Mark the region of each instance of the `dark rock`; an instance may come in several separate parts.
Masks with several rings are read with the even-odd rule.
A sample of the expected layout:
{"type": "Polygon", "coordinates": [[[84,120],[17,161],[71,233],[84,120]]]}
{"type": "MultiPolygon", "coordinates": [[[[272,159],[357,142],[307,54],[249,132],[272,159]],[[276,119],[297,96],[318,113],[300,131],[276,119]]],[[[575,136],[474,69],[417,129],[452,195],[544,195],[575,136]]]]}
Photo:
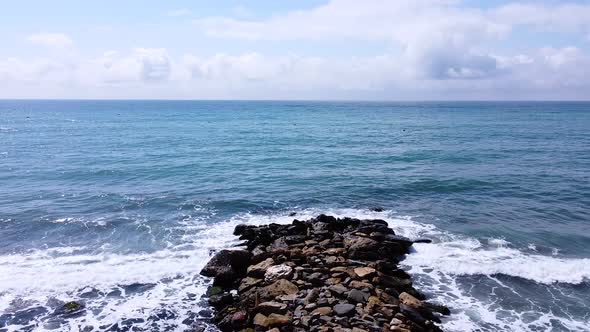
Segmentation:
{"type": "Polygon", "coordinates": [[[318,298],[319,294],[319,290],[316,288],[314,288],[310,290],[305,298],[305,299],[304,303],[307,304],[315,302],[318,298]]]}
{"type": "Polygon", "coordinates": [[[356,289],[354,289],[349,292],[347,299],[348,301],[354,303],[366,303],[370,295],[369,293],[363,292],[356,289]]]}
{"type": "Polygon", "coordinates": [[[244,234],[248,229],[251,229],[255,227],[250,225],[240,224],[241,225],[237,225],[234,229],[233,235],[239,236],[244,234]]]}
{"type": "Polygon", "coordinates": [[[340,296],[344,294],[344,293],[348,291],[348,288],[347,288],[341,284],[335,284],[337,285],[330,286],[329,289],[331,292],[338,296],[340,296]]]}
{"type": "Polygon", "coordinates": [[[424,325],[426,321],[426,319],[421,315],[419,311],[412,307],[401,303],[400,305],[400,309],[403,314],[409,318],[414,322],[420,325],[424,325]]]}
{"type": "Polygon", "coordinates": [[[349,316],[355,313],[355,306],[351,304],[347,303],[340,303],[342,304],[338,304],[333,307],[334,312],[339,316],[349,316]]]}
{"type": "Polygon", "coordinates": [[[439,313],[445,315],[450,315],[451,312],[449,308],[443,305],[435,304],[422,301],[424,302],[422,302],[425,307],[431,310],[439,313]]]}
{"type": "Polygon", "coordinates": [[[85,304],[81,302],[74,301],[70,301],[57,308],[54,312],[55,315],[59,315],[70,318],[83,314],[85,309],[85,304]]]}
{"type": "Polygon", "coordinates": [[[233,296],[229,293],[224,293],[220,294],[214,295],[210,297],[208,302],[212,307],[216,308],[220,308],[230,304],[233,303],[233,296]]]}
{"type": "Polygon", "coordinates": [[[378,258],[377,252],[379,247],[379,242],[376,241],[369,238],[356,236],[352,236],[344,239],[344,244],[346,248],[349,252],[349,257],[353,259],[374,259],[378,258]]]}
{"type": "Polygon", "coordinates": [[[287,305],[283,303],[274,301],[270,301],[268,302],[264,302],[259,304],[256,309],[262,314],[267,316],[274,313],[275,314],[285,314],[287,311],[287,305]]]}
{"type": "Polygon", "coordinates": [[[206,265],[201,271],[201,275],[214,278],[214,285],[225,286],[229,286],[236,281],[236,279],[245,274],[247,268],[251,259],[251,253],[245,250],[222,250],[215,255],[206,265]]]}
{"type": "MultiPolygon", "coordinates": [[[[261,226],[239,225],[234,230],[248,251],[240,253],[222,251],[214,256],[203,270],[203,274],[214,278],[214,286],[208,292],[210,304],[215,308],[215,314],[211,319],[221,331],[262,332],[382,332],[387,331],[438,332],[442,330],[434,323],[440,322],[440,314],[449,314],[448,308],[422,301],[425,297],[412,287],[412,282],[408,273],[398,267],[399,260],[409,253],[413,243],[429,243],[427,239],[419,239],[414,242],[405,237],[396,235],[386,221],[380,219],[366,220],[321,215],[306,221],[294,220],[289,226],[275,223],[261,226]],[[237,295],[228,289],[237,289],[237,295]]],[[[189,321],[193,322],[212,316],[195,314],[189,321]]],[[[384,211],[377,207],[373,211],[384,211]]]]}

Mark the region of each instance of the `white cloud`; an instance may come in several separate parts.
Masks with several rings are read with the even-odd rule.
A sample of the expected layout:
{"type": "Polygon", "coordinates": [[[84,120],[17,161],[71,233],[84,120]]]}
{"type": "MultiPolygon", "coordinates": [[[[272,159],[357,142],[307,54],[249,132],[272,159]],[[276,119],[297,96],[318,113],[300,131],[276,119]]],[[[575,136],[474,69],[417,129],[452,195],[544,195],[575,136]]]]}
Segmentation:
{"type": "Polygon", "coordinates": [[[213,17],[196,20],[192,22],[211,36],[264,40],[331,40],[335,39],[354,40],[381,40],[408,43],[416,36],[423,38],[426,34],[442,35],[450,33],[456,42],[466,39],[465,29],[470,28],[472,32],[490,35],[502,34],[506,28],[487,19],[481,11],[459,9],[449,5],[449,1],[423,0],[401,0],[397,1],[377,0],[356,1],[350,0],[332,0],[328,4],[305,11],[293,11],[264,20],[242,20],[226,17],[213,17]]]}
{"type": "Polygon", "coordinates": [[[509,26],[497,23],[490,19],[481,10],[469,10],[454,6],[454,1],[414,0],[387,1],[381,0],[355,1],[351,0],[333,0],[327,4],[307,11],[295,11],[260,21],[240,20],[225,17],[209,18],[193,21],[196,26],[210,36],[217,37],[257,40],[311,40],[328,42],[335,41],[379,41],[393,45],[401,49],[400,60],[410,67],[416,76],[444,79],[451,78],[480,78],[496,74],[495,59],[476,50],[476,46],[483,41],[500,39],[509,31],[509,26]]]}
{"type": "Polygon", "coordinates": [[[62,33],[36,33],[28,36],[27,40],[32,43],[35,44],[51,48],[65,48],[69,47],[73,45],[73,41],[66,35],[62,33]]]}
{"type": "Polygon", "coordinates": [[[168,80],[171,73],[172,61],[165,49],[137,48],[128,53],[122,53],[114,51],[105,52],[102,56],[86,61],[81,61],[78,73],[81,80],[95,82],[98,84],[116,84],[132,82],[160,82],[168,80]]]}
{"type": "Polygon", "coordinates": [[[219,54],[203,57],[188,55],[175,59],[164,49],[137,48],[126,52],[112,51],[91,59],[79,58],[75,63],[55,59],[8,59],[0,62],[0,77],[4,94],[22,81],[31,84],[51,84],[52,89],[61,86],[68,87],[60,97],[94,97],[98,94],[131,98],[221,98],[274,99],[278,98],[361,99],[366,97],[385,99],[460,99],[524,98],[545,99],[584,98],[590,85],[590,58],[576,47],[546,48],[512,56],[499,56],[478,58],[477,54],[467,55],[459,62],[436,64],[432,68],[451,68],[437,73],[444,78],[430,76],[416,76],[416,70],[408,70],[409,64],[399,56],[387,55],[331,59],[322,57],[296,55],[272,56],[253,52],[233,55],[219,54]]]}
{"type": "MultiPolygon", "coordinates": [[[[253,19],[250,13],[233,10],[232,17],[209,17],[193,21],[193,26],[214,40],[212,49],[196,34],[188,34],[186,45],[198,45],[204,55],[171,56],[179,51],[162,48],[134,48],[90,57],[59,51],[35,59],[11,58],[0,61],[0,89],[13,89],[14,82],[51,82],[54,86],[67,85],[70,93],[134,94],[127,97],[248,98],[371,98],[394,99],[531,98],[536,99],[585,98],[590,81],[590,58],[578,44],[568,47],[545,47],[545,39],[540,36],[539,45],[511,51],[509,47],[499,47],[521,28],[579,34],[581,38],[590,35],[590,5],[563,4],[545,5],[536,3],[507,5],[486,10],[469,8],[462,1],[448,0],[334,0],[312,9],[287,12],[263,19],[253,19]],[[267,42],[286,45],[292,50],[307,42],[322,43],[328,48],[332,45],[347,45],[346,54],[318,55],[312,50],[302,54],[280,53],[277,47],[271,52],[262,52],[257,46],[268,47],[267,42]],[[355,50],[367,44],[380,45],[382,49],[371,55],[355,56],[355,50]],[[252,52],[223,53],[223,44],[234,50],[234,39],[242,39],[238,48],[248,44],[252,52]]],[[[66,34],[44,33],[30,36],[28,41],[55,49],[73,49],[73,42],[66,34]]],[[[190,9],[177,9],[166,13],[172,16],[191,15],[190,9]]]]}
{"type": "Polygon", "coordinates": [[[526,25],[532,26],[538,29],[549,31],[582,32],[586,33],[590,32],[590,6],[586,4],[577,4],[565,3],[550,5],[539,3],[515,3],[505,5],[491,11],[490,16],[495,20],[511,26],[526,25]]]}

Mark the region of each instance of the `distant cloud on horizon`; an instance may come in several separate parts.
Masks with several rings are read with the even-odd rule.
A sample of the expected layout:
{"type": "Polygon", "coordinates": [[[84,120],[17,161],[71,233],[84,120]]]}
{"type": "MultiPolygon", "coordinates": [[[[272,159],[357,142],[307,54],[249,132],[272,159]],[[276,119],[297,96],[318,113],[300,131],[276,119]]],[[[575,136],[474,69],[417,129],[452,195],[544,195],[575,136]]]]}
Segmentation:
{"type": "Polygon", "coordinates": [[[161,18],[142,10],[143,16],[126,25],[100,16],[100,24],[89,23],[86,29],[81,29],[78,22],[68,22],[70,13],[61,17],[60,28],[26,34],[12,49],[0,48],[0,98],[126,98],[259,99],[588,99],[590,88],[590,4],[575,2],[552,2],[509,3],[493,7],[478,7],[462,1],[410,0],[389,1],[383,0],[332,0],[319,5],[273,9],[227,5],[209,13],[205,7],[166,9],[159,10],[161,18]]]}

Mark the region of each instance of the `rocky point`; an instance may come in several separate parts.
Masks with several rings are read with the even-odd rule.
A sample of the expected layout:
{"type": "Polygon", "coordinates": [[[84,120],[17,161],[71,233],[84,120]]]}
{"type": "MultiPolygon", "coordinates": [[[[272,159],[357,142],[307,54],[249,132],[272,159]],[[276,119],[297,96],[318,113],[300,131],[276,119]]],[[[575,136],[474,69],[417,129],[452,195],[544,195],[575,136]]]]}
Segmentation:
{"type": "Polygon", "coordinates": [[[319,331],[349,332],[390,331],[442,331],[437,325],[441,316],[450,314],[449,309],[444,306],[427,302],[422,294],[413,288],[411,277],[403,270],[398,267],[398,260],[409,253],[413,242],[430,242],[426,240],[413,240],[397,235],[384,220],[362,220],[321,215],[315,218],[304,221],[295,220],[288,225],[272,224],[261,226],[238,225],[233,233],[244,241],[244,250],[224,250],[216,253],[200,273],[212,278],[214,291],[210,291],[208,301],[215,311],[213,322],[221,331],[270,331],[274,332],[319,331]]]}

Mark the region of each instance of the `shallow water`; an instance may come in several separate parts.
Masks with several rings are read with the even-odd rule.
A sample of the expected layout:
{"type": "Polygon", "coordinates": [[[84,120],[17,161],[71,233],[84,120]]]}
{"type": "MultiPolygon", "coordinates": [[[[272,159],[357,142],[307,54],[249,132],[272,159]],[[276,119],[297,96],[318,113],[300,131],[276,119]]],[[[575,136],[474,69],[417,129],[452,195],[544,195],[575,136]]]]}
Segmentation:
{"type": "Polygon", "coordinates": [[[362,218],[383,218],[399,233],[413,238],[430,237],[434,244],[418,244],[404,262],[428,296],[452,307],[453,315],[443,323],[448,331],[588,331],[590,315],[590,103],[359,103],[311,102],[52,101],[0,101],[0,331],[90,331],[138,329],[184,331],[192,320],[208,315],[200,299],[208,282],[197,274],[212,250],[237,244],[231,233],[237,223],[291,222],[290,211],[301,219],[324,213],[362,218]],[[73,318],[54,313],[60,302],[82,300],[86,309],[73,318]],[[383,207],[385,212],[371,212],[371,207],[383,207]]]}

